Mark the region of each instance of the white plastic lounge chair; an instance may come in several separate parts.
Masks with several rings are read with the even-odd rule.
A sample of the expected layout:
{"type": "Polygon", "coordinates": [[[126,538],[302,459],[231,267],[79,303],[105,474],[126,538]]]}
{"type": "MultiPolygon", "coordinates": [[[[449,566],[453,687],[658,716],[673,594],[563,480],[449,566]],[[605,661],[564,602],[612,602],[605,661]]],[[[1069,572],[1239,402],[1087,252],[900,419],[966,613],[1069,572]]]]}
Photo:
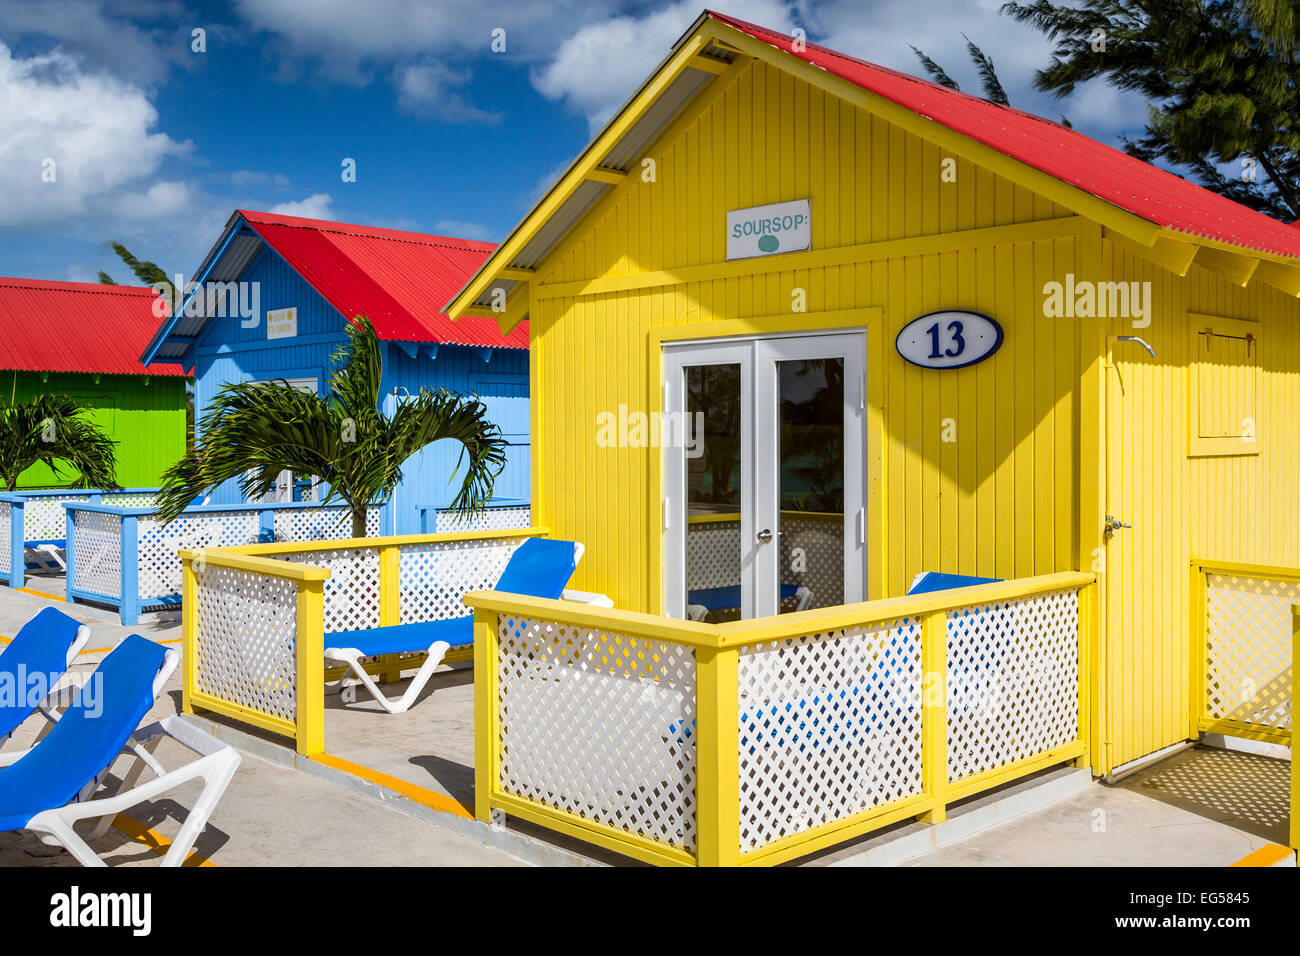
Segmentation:
{"type": "Polygon", "coordinates": [[[25,543],[25,548],[31,551],[33,559],[38,562],[42,570],[66,572],[66,563],[65,559],[66,541],[62,539],[55,540],[25,543]]]}
{"type": "Polygon", "coordinates": [[[14,693],[0,696],[0,745],[34,713],[39,711],[51,722],[58,720],[51,706],[63,690],[75,688],[80,681],[67,671],[88,641],[89,627],[51,606],[42,609],[22,627],[0,655],[0,683],[7,683],[14,693]],[[28,696],[34,686],[36,699],[28,696]]]}
{"type": "Polygon", "coordinates": [[[240,759],[234,749],[174,716],[136,730],[179,661],[179,655],[137,635],[128,636],[113,650],[84,684],[48,735],[32,749],[0,754],[0,831],[31,830],[53,845],[63,845],[84,866],[105,866],[87,841],[102,837],[117,814],[197,778],[204,780],[204,787],[161,865],[178,867],[185,859],[231,779],[240,759]],[[199,755],[198,759],[172,772],[163,771],[151,751],[163,736],[169,736],[199,755]],[[136,760],[116,791],[94,798],[124,747],[131,749],[136,760]],[[75,823],[92,818],[99,821],[86,840],[74,831],[75,823]],[[139,785],[138,778],[148,765],[159,777],[139,785]]]}
{"type": "MultiPolygon", "coordinates": [[[[473,617],[471,613],[461,617],[326,634],[325,658],[347,665],[355,676],[344,679],[343,686],[363,685],[381,706],[391,714],[403,713],[412,705],[450,647],[469,645],[473,639],[473,617]],[[423,651],[428,655],[402,696],[396,699],[388,699],[365,669],[362,658],[423,651]]],[[[566,595],[565,588],[583,552],[581,543],[554,539],[530,538],[514,551],[496,586],[495,590],[557,600],[566,595]]],[[[587,603],[609,603],[604,596],[570,593],[587,603]]]]}

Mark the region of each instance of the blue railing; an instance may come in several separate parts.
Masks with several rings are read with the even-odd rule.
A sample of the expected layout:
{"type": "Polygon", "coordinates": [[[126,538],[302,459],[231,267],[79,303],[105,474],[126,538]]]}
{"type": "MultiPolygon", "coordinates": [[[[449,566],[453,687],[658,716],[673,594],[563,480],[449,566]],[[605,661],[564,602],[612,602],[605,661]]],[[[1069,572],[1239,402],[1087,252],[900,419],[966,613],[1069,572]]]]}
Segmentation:
{"type": "Polygon", "coordinates": [[[29,550],[45,564],[60,561],[65,541],[64,501],[126,506],[151,504],[158,487],[130,488],[116,490],[59,488],[27,490],[0,493],[0,579],[13,587],[23,587],[29,550]]]}
{"type": "Polygon", "coordinates": [[[482,530],[506,530],[531,527],[531,513],[530,500],[525,498],[494,498],[484,510],[468,518],[459,517],[445,506],[427,505],[417,505],[420,533],[443,533],[482,530]]]}
{"type": "MultiPolygon", "coordinates": [[[[63,505],[66,515],[66,595],[69,602],[87,601],[116,607],[124,625],[136,624],[141,609],[180,604],[181,564],[176,552],[180,549],[228,546],[263,542],[341,539],[352,537],[351,515],[345,504],[304,502],[193,506],[166,524],[148,508],[131,508],[85,502],[68,502],[63,505]]],[[[367,521],[367,536],[379,536],[389,524],[389,505],[371,505],[367,521]]]]}

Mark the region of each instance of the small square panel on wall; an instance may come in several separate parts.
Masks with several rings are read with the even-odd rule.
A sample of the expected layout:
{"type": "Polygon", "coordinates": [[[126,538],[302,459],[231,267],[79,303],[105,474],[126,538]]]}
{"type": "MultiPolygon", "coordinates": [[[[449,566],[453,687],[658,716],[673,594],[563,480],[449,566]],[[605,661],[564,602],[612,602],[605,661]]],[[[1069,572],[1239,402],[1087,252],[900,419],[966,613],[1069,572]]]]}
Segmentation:
{"type": "Polygon", "coordinates": [[[1261,346],[1260,323],[1218,316],[1188,313],[1190,342],[1189,361],[1189,457],[1257,455],[1260,449],[1259,422],[1258,416],[1261,385],[1261,346]]]}

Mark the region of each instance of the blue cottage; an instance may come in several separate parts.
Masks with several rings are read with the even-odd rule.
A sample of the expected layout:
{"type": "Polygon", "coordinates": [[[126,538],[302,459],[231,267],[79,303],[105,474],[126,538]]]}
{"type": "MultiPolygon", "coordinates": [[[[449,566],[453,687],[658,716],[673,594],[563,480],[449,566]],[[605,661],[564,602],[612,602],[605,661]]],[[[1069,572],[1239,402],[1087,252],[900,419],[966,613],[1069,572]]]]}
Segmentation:
{"type": "MultiPolygon", "coordinates": [[[[504,337],[491,317],[469,317],[452,322],[438,310],[470,279],[495,246],[487,243],[237,209],[195,275],[180,310],[163,322],[141,357],[143,362],[177,362],[194,374],[196,415],[200,419],[219,389],[227,383],[281,379],[312,392],[322,389],[333,353],[344,340],[346,320],[367,314],[386,345],[383,385],[387,412],[423,387],[478,395],[509,443],[508,462],[495,487],[496,499],[527,499],[529,492],[529,403],[527,329],[521,324],[504,337]]],[[[433,529],[432,509],[446,506],[454,495],[453,476],[461,446],[443,441],[427,448],[403,465],[403,480],[394,496],[385,533],[404,534],[433,529]]],[[[212,495],[212,504],[239,504],[244,500],[233,480],[212,495]]],[[[273,495],[289,501],[304,492],[286,474],[273,495]]]]}

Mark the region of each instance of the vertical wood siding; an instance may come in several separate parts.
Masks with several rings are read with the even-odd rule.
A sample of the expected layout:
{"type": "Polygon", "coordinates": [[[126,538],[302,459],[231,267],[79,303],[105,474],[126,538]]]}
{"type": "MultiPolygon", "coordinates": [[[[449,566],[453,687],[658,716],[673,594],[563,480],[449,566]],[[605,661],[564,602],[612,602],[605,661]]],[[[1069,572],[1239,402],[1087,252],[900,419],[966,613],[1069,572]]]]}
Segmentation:
{"type": "MultiPolygon", "coordinates": [[[[155,376],[144,376],[49,373],[44,382],[40,372],[7,372],[0,375],[15,401],[23,402],[42,394],[66,394],[88,406],[91,418],[119,445],[115,448],[118,483],[127,487],[155,486],[159,483],[163,471],[183,455],[185,443],[185,380],[177,377],[155,376]]],[[[26,470],[19,481],[19,488],[48,487],[66,483],[74,474],[64,467],[62,481],[45,465],[37,464],[26,470]]]]}
{"type": "Polygon", "coordinates": [[[1295,331],[1300,312],[1295,301],[1258,283],[1244,290],[1197,266],[1181,278],[1105,243],[1101,265],[1118,281],[1150,282],[1154,308],[1150,327],[1135,329],[1125,319],[1113,322],[1112,335],[1140,335],[1157,351],[1154,359],[1134,343],[1113,342],[1108,388],[1108,512],[1134,527],[1116,532],[1105,550],[1112,765],[1119,765],[1186,738],[1191,695],[1200,691],[1190,686],[1189,567],[1190,557],[1300,567],[1300,527],[1296,493],[1300,490],[1300,451],[1295,440],[1300,422],[1300,340],[1295,331]],[[1196,358],[1196,329],[1205,323],[1188,319],[1188,312],[1259,321],[1260,393],[1256,421],[1258,455],[1189,457],[1190,403],[1204,398],[1190,388],[1189,367],[1196,358]]]}

